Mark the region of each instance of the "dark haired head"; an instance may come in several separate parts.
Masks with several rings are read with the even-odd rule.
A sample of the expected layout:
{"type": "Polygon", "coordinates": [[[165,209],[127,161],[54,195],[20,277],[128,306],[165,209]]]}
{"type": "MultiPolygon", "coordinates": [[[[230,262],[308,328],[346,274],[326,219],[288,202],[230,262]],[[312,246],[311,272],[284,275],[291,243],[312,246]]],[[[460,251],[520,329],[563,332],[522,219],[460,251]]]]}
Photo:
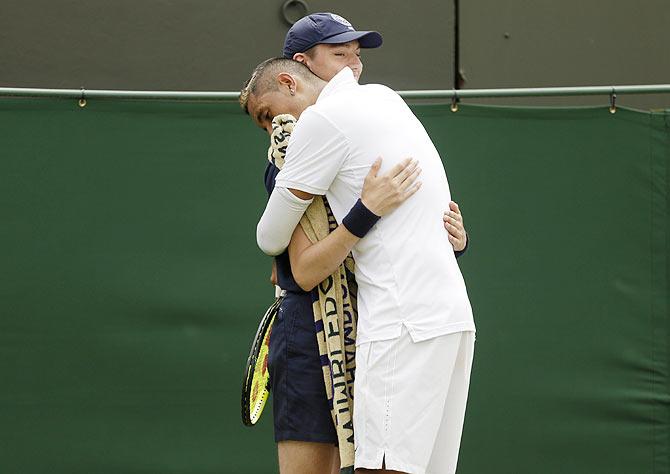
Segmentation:
{"type": "Polygon", "coordinates": [[[248,113],[248,100],[251,95],[259,96],[266,92],[278,89],[277,77],[281,72],[297,75],[311,83],[319,79],[303,64],[293,60],[280,57],[276,57],[265,60],[257,66],[252,73],[250,78],[246,81],[240,93],[239,101],[242,108],[248,113]]]}

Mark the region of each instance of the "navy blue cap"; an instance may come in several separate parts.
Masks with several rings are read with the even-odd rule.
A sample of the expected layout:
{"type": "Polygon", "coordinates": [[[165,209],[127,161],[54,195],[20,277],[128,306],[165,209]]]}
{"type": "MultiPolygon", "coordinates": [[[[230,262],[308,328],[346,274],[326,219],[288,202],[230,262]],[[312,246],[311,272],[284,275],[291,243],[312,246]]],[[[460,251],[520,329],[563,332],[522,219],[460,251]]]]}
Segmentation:
{"type": "Polygon", "coordinates": [[[361,48],[376,48],[382,45],[382,37],[377,31],[356,31],[352,25],[344,17],[331,13],[326,12],[322,13],[315,13],[302,18],[293,25],[286,34],[283,52],[284,57],[290,59],[297,53],[304,52],[318,44],[338,44],[358,40],[361,48]]]}

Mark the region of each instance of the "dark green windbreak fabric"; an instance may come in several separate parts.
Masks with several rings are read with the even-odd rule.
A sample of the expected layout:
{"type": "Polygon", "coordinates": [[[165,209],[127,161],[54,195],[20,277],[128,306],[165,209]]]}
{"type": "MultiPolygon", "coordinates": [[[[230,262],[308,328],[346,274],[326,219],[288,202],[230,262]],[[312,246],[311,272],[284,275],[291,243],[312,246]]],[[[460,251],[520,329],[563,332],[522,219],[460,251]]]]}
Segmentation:
{"type": "MultiPolygon", "coordinates": [[[[239,396],[243,365],[260,315],[273,298],[268,261],[255,246],[255,226],[266,199],[262,182],[267,137],[233,104],[108,101],[92,101],[82,110],[75,101],[0,99],[0,249],[0,472],[29,474],[58,473],[276,473],[276,456],[269,408],[257,428],[243,428],[239,414],[239,396]]],[[[445,105],[416,105],[416,110],[443,156],[454,198],[461,204],[472,247],[460,260],[479,329],[459,470],[461,474],[504,473],[664,474],[670,471],[670,370],[668,296],[670,114],[606,109],[525,109],[463,106],[454,114],[445,105]]]]}

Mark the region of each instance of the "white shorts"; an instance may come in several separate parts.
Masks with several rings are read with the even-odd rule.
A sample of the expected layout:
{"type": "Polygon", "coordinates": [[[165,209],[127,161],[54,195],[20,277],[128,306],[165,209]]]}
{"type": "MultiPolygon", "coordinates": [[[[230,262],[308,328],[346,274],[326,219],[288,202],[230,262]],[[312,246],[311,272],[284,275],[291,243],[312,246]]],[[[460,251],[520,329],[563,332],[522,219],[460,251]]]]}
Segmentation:
{"type": "Polygon", "coordinates": [[[405,328],[402,335],[396,339],[364,343],[357,348],[354,410],[355,468],[380,469],[384,462],[386,469],[415,474],[455,474],[465,413],[474,348],[475,332],[454,333],[414,343],[405,328]]]}

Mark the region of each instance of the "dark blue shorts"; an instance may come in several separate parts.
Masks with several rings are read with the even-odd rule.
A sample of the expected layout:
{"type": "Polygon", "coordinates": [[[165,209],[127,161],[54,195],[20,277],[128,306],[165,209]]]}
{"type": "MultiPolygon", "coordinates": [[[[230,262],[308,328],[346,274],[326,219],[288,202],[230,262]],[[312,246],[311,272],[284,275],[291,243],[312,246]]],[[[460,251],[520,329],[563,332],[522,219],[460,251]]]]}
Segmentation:
{"type": "Polygon", "coordinates": [[[285,297],[275,319],[270,339],[270,344],[268,365],[273,403],[275,438],[277,442],[286,440],[337,443],[337,438],[330,412],[323,380],[323,376],[315,333],[311,298],[310,294],[289,293],[285,297]]]}

